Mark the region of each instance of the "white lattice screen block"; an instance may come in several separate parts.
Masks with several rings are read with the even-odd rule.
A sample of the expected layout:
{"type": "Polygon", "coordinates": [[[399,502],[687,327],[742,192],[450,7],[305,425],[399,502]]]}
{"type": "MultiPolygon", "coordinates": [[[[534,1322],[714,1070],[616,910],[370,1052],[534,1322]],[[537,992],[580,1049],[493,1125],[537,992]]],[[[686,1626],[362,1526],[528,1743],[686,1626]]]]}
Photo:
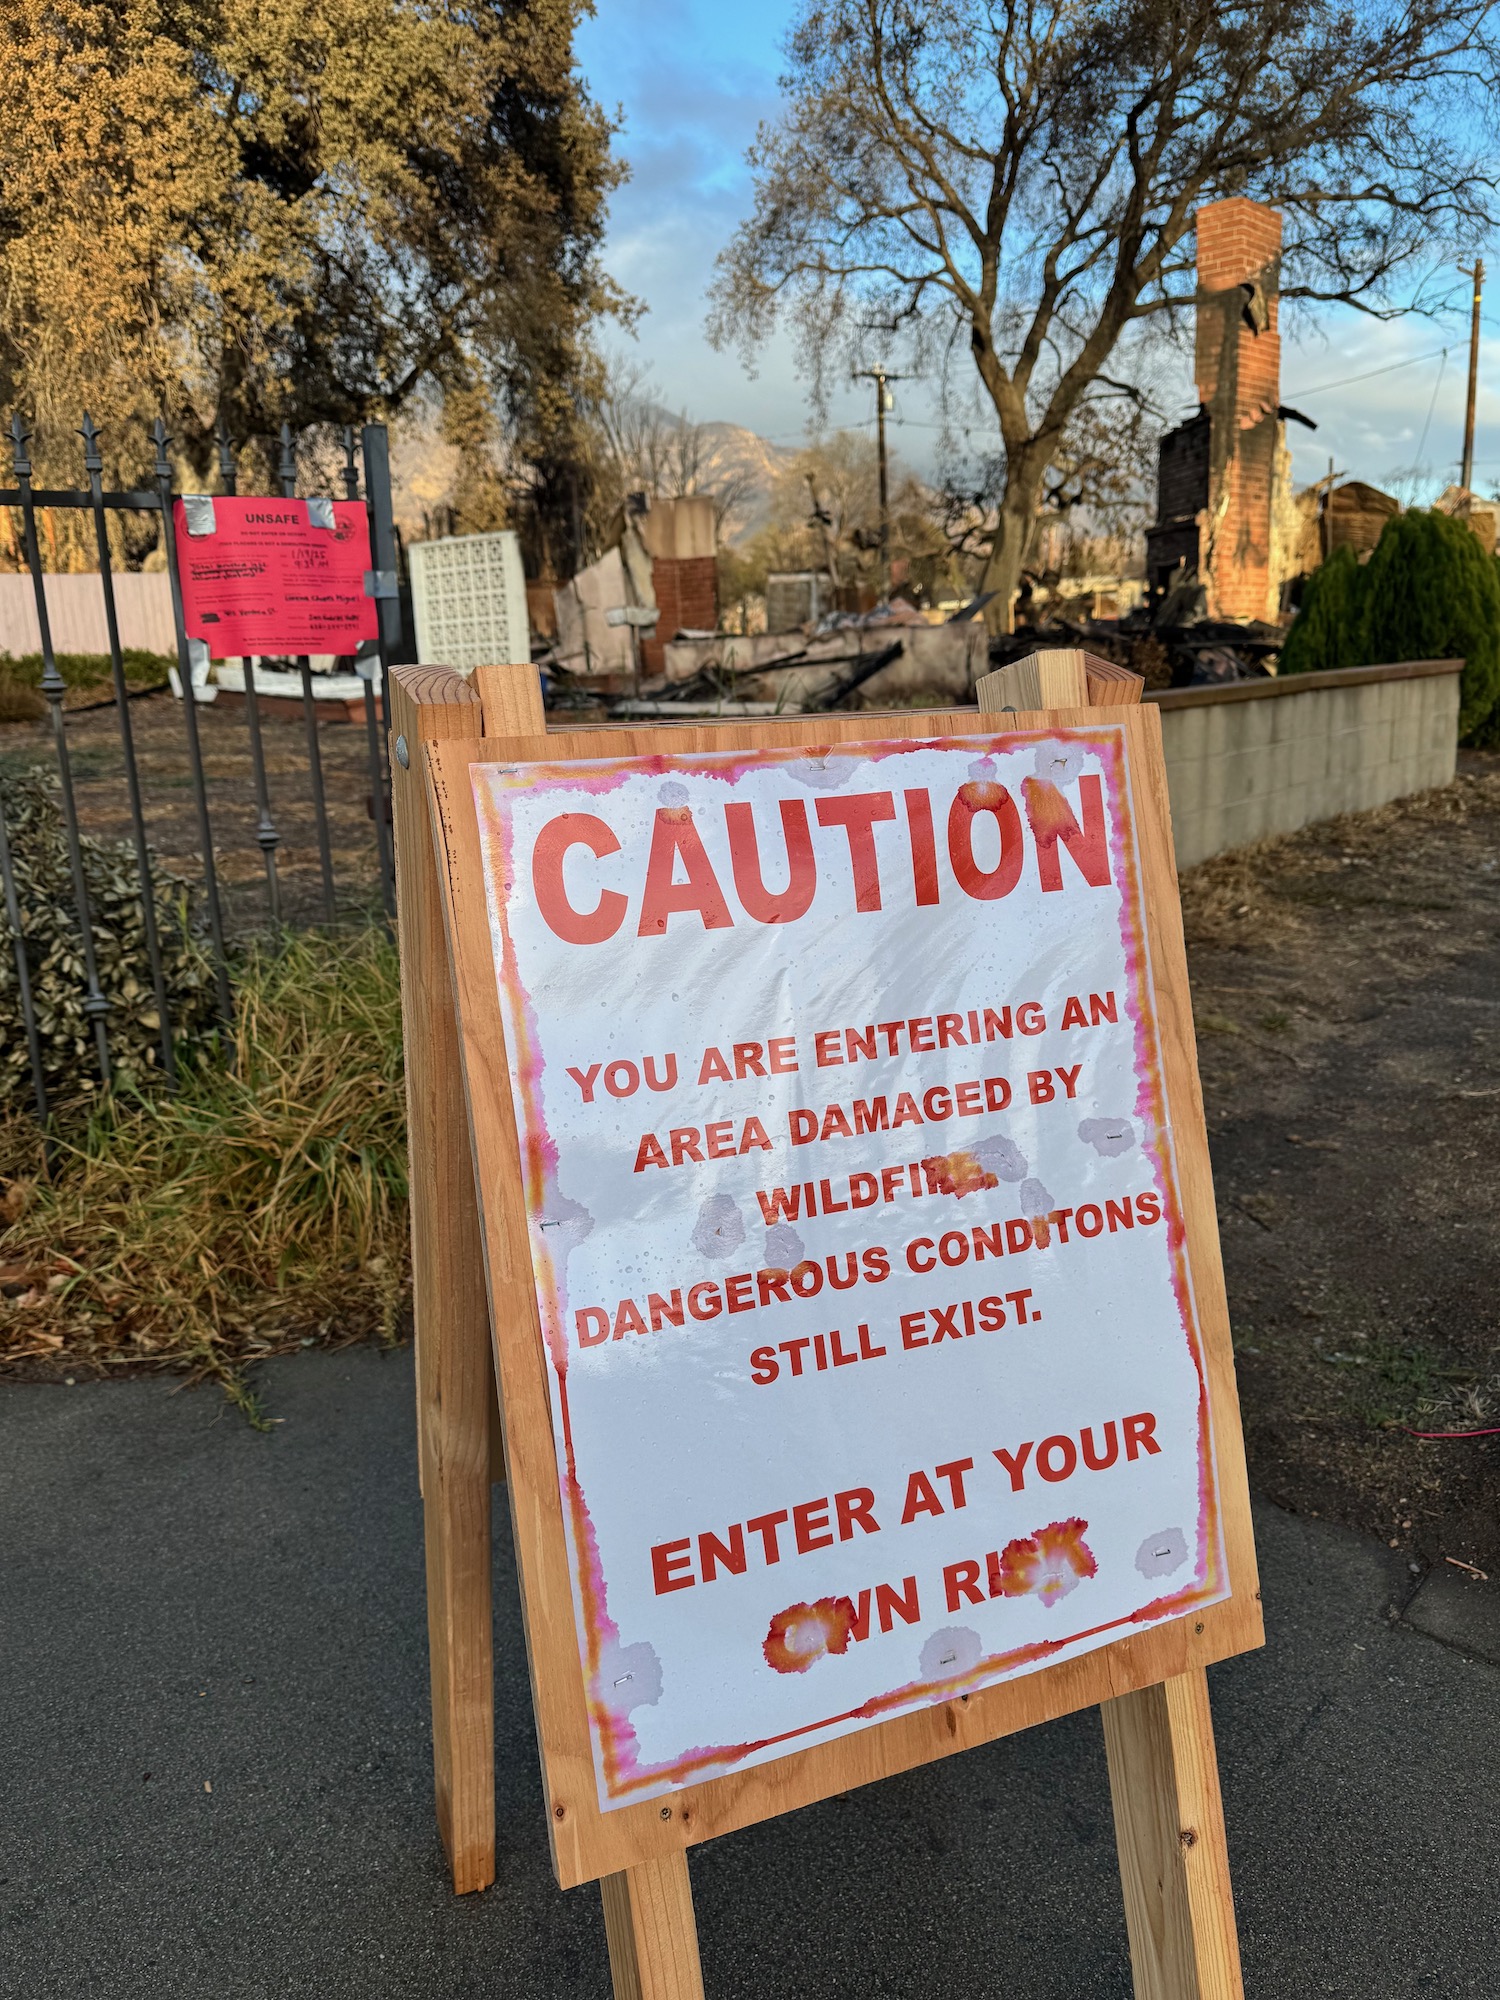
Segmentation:
{"type": "Polygon", "coordinates": [[[418,663],[447,665],[464,671],[480,664],[530,661],[531,655],[524,575],[518,538],[511,530],[414,543],[407,547],[418,663]]]}

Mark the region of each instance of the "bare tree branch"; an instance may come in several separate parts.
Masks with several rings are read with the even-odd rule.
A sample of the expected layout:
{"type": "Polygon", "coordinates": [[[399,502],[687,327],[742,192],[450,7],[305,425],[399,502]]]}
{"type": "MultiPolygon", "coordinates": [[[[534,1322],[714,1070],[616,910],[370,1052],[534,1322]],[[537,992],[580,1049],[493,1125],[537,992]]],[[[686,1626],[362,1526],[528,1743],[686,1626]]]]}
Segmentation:
{"type": "Polygon", "coordinates": [[[757,207],[721,257],[710,322],[712,337],[752,355],[781,318],[793,327],[818,399],[877,332],[906,365],[947,367],[964,347],[997,430],[995,514],[989,581],[1008,601],[1038,509],[1075,494],[1099,452],[1080,443],[1097,429],[1096,401],[1120,390],[1110,359],[1148,321],[1172,325],[1189,301],[1190,241],[1198,206],[1235,194],[1275,203],[1286,217],[1286,298],[1343,303],[1382,317],[1412,307],[1399,288],[1419,263],[1473,244],[1500,216],[1492,104],[1499,68],[1490,0],[1379,0],[1356,13],[1325,0],[806,0],[787,42],[786,110],[752,148],[757,207]]]}

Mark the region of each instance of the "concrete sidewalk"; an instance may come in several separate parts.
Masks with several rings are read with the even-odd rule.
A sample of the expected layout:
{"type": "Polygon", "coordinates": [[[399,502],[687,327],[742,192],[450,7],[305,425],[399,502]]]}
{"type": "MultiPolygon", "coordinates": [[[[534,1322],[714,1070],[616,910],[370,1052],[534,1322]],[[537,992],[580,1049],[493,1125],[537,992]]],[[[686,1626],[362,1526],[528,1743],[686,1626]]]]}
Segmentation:
{"type": "MultiPolygon", "coordinates": [[[[0,1994],[31,2000],[377,1996],[605,2000],[609,1985],[598,1893],[552,1887],[504,1507],[496,1526],[500,1884],[480,1898],[450,1896],[431,1808],[419,1504],[415,1489],[410,1352],[350,1351],[274,1364],[267,1376],[273,1432],[252,1434],[212,1390],[175,1394],[161,1382],[0,1390],[0,1994]]],[[[1491,1596],[1433,1579],[1412,1612],[1449,1644],[1394,1618],[1414,1586],[1403,1559],[1360,1537],[1265,1509],[1258,1516],[1269,1647],[1211,1675],[1248,1990],[1258,2000],[1500,1994],[1500,1667],[1459,1648],[1482,1645],[1491,1596]]],[[[1099,1722],[1084,1714],[696,1850],[692,1865],[709,1999],[1128,2000],[1130,1985],[1099,1722]]]]}

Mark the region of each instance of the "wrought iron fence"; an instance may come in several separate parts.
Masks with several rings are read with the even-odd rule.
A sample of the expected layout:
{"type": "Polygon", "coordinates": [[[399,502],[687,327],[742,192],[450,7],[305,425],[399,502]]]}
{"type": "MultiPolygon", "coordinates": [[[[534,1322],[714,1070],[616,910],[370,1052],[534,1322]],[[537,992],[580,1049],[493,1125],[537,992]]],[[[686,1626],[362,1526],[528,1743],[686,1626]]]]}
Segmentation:
{"type": "MultiPolygon", "coordinates": [[[[86,485],[75,489],[38,489],[28,448],[32,437],[18,413],[10,421],[8,437],[15,485],[0,489],[0,505],[20,512],[21,548],[32,583],[42,659],[40,693],[46,705],[77,930],[76,961],[100,1084],[112,1082],[111,1002],[102,987],[65,704],[69,687],[54,650],[38,531],[40,509],[84,510],[92,519],[134,859],[139,878],[144,937],[155,1001],[161,1070],[170,1089],[177,1065],[147,831],[147,813],[117,612],[109,523],[110,513],[155,513],[170,586],[181,710],[202,868],[204,901],[218,1014],[227,1023],[233,1012],[231,968],[208,782],[174,532],[171,438],[159,417],[153,427],[153,485],[139,490],[105,491],[99,431],[86,413],[79,428],[86,485]]],[[[400,653],[402,625],[396,581],[399,555],[391,502],[388,433],[381,424],[343,430],[343,497],[364,501],[368,510],[379,637],[370,655],[359,659],[371,811],[383,906],[388,920],[394,913],[394,875],[381,713],[387,670],[400,653]]],[[[4,784],[0,782],[0,878],[37,1116],[46,1121],[50,1108],[36,991],[7,816],[4,784]]],[[[266,917],[274,930],[285,921],[278,855],[283,839],[275,820],[254,659],[241,661],[246,737],[255,797],[254,839],[264,863],[266,917]]],[[[324,921],[339,916],[315,681],[309,657],[296,659],[324,921]]],[[[277,470],[281,498],[297,498],[298,473],[294,434],[282,425],[277,470]]],[[[239,490],[235,447],[222,421],[217,436],[218,486],[228,496],[239,490]]]]}

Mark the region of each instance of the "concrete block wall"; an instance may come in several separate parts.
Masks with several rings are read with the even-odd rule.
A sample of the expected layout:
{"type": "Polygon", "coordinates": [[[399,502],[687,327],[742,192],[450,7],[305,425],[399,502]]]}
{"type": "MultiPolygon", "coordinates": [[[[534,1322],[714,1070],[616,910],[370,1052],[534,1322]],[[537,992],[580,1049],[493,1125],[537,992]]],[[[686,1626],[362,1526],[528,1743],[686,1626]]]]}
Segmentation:
{"type": "Polygon", "coordinates": [[[1198,689],[1169,690],[1148,697],[1161,711],[1177,864],[1181,868],[1244,844],[1348,812],[1364,810],[1452,781],[1456,760],[1461,661],[1430,661],[1362,668],[1198,689]]]}

